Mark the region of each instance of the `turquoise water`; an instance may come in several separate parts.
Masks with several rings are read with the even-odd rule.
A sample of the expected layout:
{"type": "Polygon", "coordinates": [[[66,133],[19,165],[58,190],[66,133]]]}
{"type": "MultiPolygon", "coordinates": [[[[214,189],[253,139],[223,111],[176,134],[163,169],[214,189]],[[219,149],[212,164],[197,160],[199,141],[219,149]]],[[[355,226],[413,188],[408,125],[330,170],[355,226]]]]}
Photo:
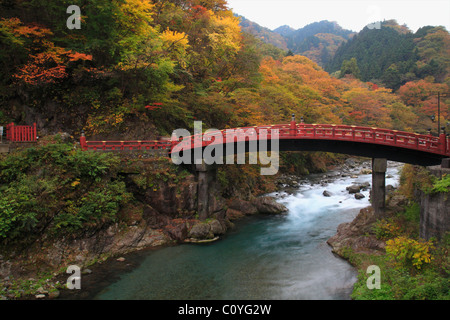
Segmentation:
{"type": "MultiPolygon", "coordinates": [[[[276,194],[280,202],[288,206],[289,212],[287,216],[253,216],[240,221],[236,227],[218,241],[207,244],[184,244],[146,252],[139,265],[132,270],[119,275],[117,281],[108,285],[95,295],[94,299],[183,299],[225,299],[229,300],[262,299],[284,300],[297,299],[349,299],[356,276],[355,270],[349,263],[333,254],[325,241],[336,233],[337,226],[341,223],[351,221],[362,208],[368,206],[369,191],[365,191],[366,198],[358,201],[344,189],[354,182],[371,181],[371,175],[362,175],[357,179],[339,178],[324,187],[310,182],[302,186],[293,194],[280,193],[276,194]],[[325,189],[333,193],[332,197],[325,197],[321,194],[325,189]]],[[[397,184],[397,170],[391,168],[387,173],[395,176],[391,179],[387,179],[387,184],[397,184]]]]}

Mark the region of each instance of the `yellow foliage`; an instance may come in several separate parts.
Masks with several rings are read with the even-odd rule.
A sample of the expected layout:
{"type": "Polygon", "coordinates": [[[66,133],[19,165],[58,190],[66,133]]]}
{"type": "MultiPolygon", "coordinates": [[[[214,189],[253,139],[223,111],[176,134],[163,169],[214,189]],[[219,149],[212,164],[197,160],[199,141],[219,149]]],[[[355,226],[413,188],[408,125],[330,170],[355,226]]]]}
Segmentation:
{"type": "Polygon", "coordinates": [[[187,35],[183,32],[172,31],[167,29],[161,34],[161,38],[163,42],[163,49],[167,52],[168,56],[175,60],[179,63],[181,67],[185,68],[187,65],[187,54],[186,50],[189,46],[189,41],[187,35]]]}
{"type": "Polygon", "coordinates": [[[75,181],[70,184],[72,185],[70,186],[75,187],[80,184],[80,183],[79,179],[76,179],[75,181]]]}
{"type": "Polygon", "coordinates": [[[186,48],[188,47],[189,43],[189,42],[185,33],[183,32],[171,31],[168,29],[163,32],[161,36],[165,45],[170,46],[177,45],[177,47],[186,48]]]}
{"type": "Polygon", "coordinates": [[[210,42],[211,47],[220,54],[222,53],[229,52],[236,54],[240,50],[241,46],[241,29],[239,25],[239,18],[232,16],[219,16],[212,14],[211,17],[211,22],[212,32],[208,35],[210,42]]]}
{"type": "Polygon", "coordinates": [[[124,13],[128,19],[122,19],[122,22],[126,28],[134,29],[137,34],[145,33],[150,27],[148,23],[152,21],[152,18],[154,6],[150,1],[144,0],[124,0],[121,6],[121,9],[124,13]]]}
{"type": "Polygon", "coordinates": [[[430,241],[417,241],[413,239],[408,238],[404,236],[401,236],[394,239],[388,240],[386,243],[386,251],[388,255],[395,261],[401,265],[406,266],[411,265],[420,270],[424,263],[430,263],[433,258],[430,252],[434,247],[433,243],[430,241]]]}

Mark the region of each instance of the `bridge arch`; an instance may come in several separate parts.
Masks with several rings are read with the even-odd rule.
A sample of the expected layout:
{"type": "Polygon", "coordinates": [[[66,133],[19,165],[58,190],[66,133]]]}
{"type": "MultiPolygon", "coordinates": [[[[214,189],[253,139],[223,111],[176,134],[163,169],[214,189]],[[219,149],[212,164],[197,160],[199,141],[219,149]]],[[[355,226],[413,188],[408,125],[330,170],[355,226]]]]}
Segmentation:
{"type": "Polygon", "coordinates": [[[187,137],[180,142],[176,141],[171,148],[171,153],[182,155],[186,152],[190,153],[192,163],[201,163],[201,159],[206,148],[213,148],[222,155],[230,155],[230,150],[234,154],[256,150],[271,151],[273,146],[273,139],[277,140],[275,151],[321,151],[373,158],[383,158],[388,160],[424,166],[439,165],[443,159],[450,157],[450,141],[444,133],[437,137],[384,129],[341,125],[305,124],[296,124],[294,120],[290,125],[279,125],[239,128],[240,134],[234,131],[232,136],[227,133],[237,129],[219,130],[199,135],[187,137]]]}

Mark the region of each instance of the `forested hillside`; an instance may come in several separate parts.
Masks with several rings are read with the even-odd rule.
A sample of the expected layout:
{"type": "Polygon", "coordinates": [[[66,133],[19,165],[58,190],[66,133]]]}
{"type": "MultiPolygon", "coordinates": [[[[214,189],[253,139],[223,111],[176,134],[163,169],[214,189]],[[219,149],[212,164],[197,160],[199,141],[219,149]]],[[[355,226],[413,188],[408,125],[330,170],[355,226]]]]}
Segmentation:
{"type": "MultiPolygon", "coordinates": [[[[87,2],[62,0],[22,1],[2,1],[0,26],[1,56],[2,60],[0,92],[1,102],[0,122],[28,123],[37,121],[42,134],[66,131],[77,137],[83,128],[89,137],[144,139],[170,134],[176,128],[191,128],[194,120],[203,120],[205,127],[223,128],[289,121],[292,112],[310,122],[357,124],[423,132],[434,126],[429,116],[435,113],[436,99],[426,92],[448,91],[447,85],[436,83],[433,78],[407,83],[395,95],[377,83],[361,82],[373,77],[366,74],[376,62],[356,58],[361,75],[351,74],[340,79],[331,76],[316,63],[303,56],[293,56],[242,31],[238,19],[227,7],[226,0],[116,1],[98,0],[87,2]],[[66,7],[78,3],[82,11],[81,29],[68,30],[66,7]]],[[[442,81],[448,64],[448,33],[440,28],[423,28],[413,35],[407,32],[399,32],[390,27],[384,27],[380,30],[365,31],[339,50],[334,60],[351,57],[342,53],[347,46],[359,48],[358,43],[374,32],[379,41],[401,43],[403,47],[379,46],[379,61],[388,65],[383,59],[407,59],[393,61],[389,69],[414,64],[418,68],[413,80],[429,74],[442,81]],[[437,67],[428,73],[424,71],[437,63],[437,67]]],[[[441,102],[443,122],[449,111],[444,98],[441,102]]]]}
{"type": "Polygon", "coordinates": [[[363,81],[371,81],[396,90],[408,82],[431,77],[437,82],[446,82],[450,69],[450,35],[444,27],[435,27],[429,26],[421,28],[414,33],[404,26],[400,26],[393,20],[382,22],[380,29],[374,29],[365,28],[348,42],[339,47],[334,57],[325,69],[330,72],[341,71],[346,62],[355,57],[359,74],[355,75],[363,81]]]}

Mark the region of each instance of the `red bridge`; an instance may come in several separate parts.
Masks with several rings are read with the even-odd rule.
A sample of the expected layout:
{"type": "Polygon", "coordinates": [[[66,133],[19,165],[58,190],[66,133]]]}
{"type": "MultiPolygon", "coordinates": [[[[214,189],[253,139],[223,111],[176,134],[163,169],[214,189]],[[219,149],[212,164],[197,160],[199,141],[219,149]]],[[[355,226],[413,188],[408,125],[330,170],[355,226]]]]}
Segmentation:
{"type": "MultiPolygon", "coordinates": [[[[181,140],[177,139],[162,141],[89,141],[82,135],[80,142],[82,150],[100,150],[104,151],[125,150],[166,150],[169,154],[180,151],[184,152],[213,145],[226,147],[226,144],[243,142],[247,144],[251,141],[271,140],[274,135],[279,137],[279,151],[321,151],[376,158],[385,158],[389,160],[426,166],[441,164],[443,158],[450,158],[450,139],[443,133],[438,137],[385,129],[357,126],[322,124],[311,124],[297,123],[293,119],[290,124],[259,126],[212,131],[202,134],[185,137],[181,140]],[[235,135],[227,135],[231,130],[235,130],[235,135]]],[[[270,143],[267,144],[270,151],[270,143]]]]}

